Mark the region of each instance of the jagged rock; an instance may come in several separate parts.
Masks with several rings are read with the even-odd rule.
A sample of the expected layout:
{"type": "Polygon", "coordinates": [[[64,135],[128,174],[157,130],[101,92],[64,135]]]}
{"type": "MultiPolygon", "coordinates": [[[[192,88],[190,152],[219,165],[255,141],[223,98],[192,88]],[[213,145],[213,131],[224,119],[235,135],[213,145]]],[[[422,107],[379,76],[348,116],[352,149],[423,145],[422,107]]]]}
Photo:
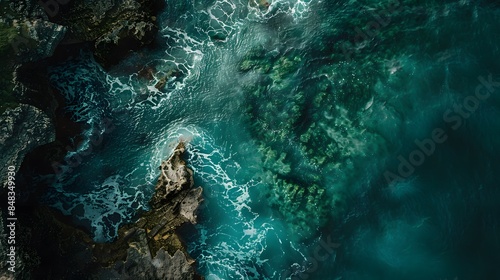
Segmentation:
{"type": "Polygon", "coordinates": [[[192,224],[196,224],[197,217],[196,215],[196,211],[199,205],[201,196],[202,194],[202,190],[201,188],[198,188],[190,190],[184,199],[181,204],[180,213],[183,216],[189,220],[192,224]]]}
{"type": "Polygon", "coordinates": [[[22,63],[38,61],[48,57],[52,56],[56,48],[63,38],[66,32],[67,28],[63,26],[41,19],[28,19],[19,23],[15,23],[16,28],[19,30],[19,37],[15,39],[13,46],[16,53],[21,59],[22,63]]]}
{"type": "Polygon", "coordinates": [[[136,50],[152,42],[156,35],[158,29],[155,15],[164,3],[163,1],[151,0],[74,0],[68,4],[68,8],[60,10],[58,14],[52,19],[55,22],[68,27],[69,31],[65,42],[94,42],[94,52],[96,59],[106,67],[116,64],[121,59],[131,51],[136,50]]]}
{"type": "Polygon", "coordinates": [[[156,192],[150,203],[154,208],[161,207],[163,201],[167,200],[171,194],[175,195],[182,190],[192,187],[194,183],[192,179],[193,173],[186,165],[182,158],[182,154],[186,151],[183,143],[180,143],[174,151],[173,155],[167,160],[162,162],[160,167],[161,173],[156,188],[156,192]]]}
{"type": "MultiPolygon", "coordinates": [[[[88,234],[70,224],[69,218],[46,206],[33,206],[19,213],[18,219],[19,223],[18,232],[22,232],[16,243],[19,256],[16,274],[1,272],[5,269],[4,255],[0,256],[0,276],[8,277],[12,276],[16,279],[43,279],[49,272],[53,279],[186,279],[204,279],[195,273],[194,261],[189,255],[177,232],[180,226],[191,223],[196,223],[196,211],[202,200],[202,187],[193,188],[193,173],[182,159],[185,148],[181,142],[169,159],[162,164],[162,175],[159,179],[154,197],[165,197],[163,183],[167,181],[181,188],[177,191],[173,191],[168,194],[168,199],[158,199],[163,203],[154,206],[135,223],[121,226],[117,240],[111,243],[95,243],[88,234]],[[51,265],[47,267],[43,260],[49,256],[51,265]]],[[[4,248],[4,240],[0,238],[0,249],[4,248]]]]}
{"type": "Polygon", "coordinates": [[[54,141],[55,138],[54,129],[50,119],[40,110],[30,105],[22,104],[13,109],[8,109],[0,116],[0,164],[0,178],[1,182],[5,182],[8,166],[15,166],[17,171],[24,157],[27,153],[36,147],[54,141]]]}
{"type": "Polygon", "coordinates": [[[100,263],[108,266],[97,273],[98,279],[127,279],[131,278],[148,279],[196,279],[200,277],[195,274],[193,266],[194,260],[189,256],[176,231],[182,225],[188,223],[196,224],[196,212],[202,200],[202,187],[194,188],[193,171],[186,166],[186,162],[182,159],[185,149],[184,143],[181,142],[176,148],[170,158],[161,164],[161,174],[158,180],[155,193],[150,202],[152,209],[144,214],[135,224],[122,227],[119,231],[119,239],[111,244],[97,244],[94,250],[94,255],[100,263]]]}
{"type": "Polygon", "coordinates": [[[124,261],[117,262],[112,269],[102,270],[97,273],[94,278],[99,279],[130,279],[134,278],[141,279],[165,279],[186,280],[194,279],[195,277],[194,271],[192,265],[193,262],[188,260],[183,252],[179,250],[174,253],[173,256],[169,255],[164,249],[160,249],[154,257],[149,254],[139,251],[143,248],[147,248],[147,244],[143,244],[142,247],[130,247],[127,252],[127,259],[124,261]]]}

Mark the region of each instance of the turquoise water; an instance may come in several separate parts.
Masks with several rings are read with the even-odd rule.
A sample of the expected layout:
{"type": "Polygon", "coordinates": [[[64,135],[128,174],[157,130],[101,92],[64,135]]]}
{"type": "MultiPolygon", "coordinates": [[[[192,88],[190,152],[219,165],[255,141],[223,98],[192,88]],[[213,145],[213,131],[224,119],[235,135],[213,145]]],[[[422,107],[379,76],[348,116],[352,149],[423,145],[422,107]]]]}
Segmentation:
{"type": "Polygon", "coordinates": [[[188,143],[188,162],[195,172],[195,182],[204,188],[205,200],[199,214],[199,224],[184,233],[189,252],[197,261],[197,270],[208,279],[498,279],[500,191],[495,174],[500,168],[500,101],[496,79],[500,80],[498,21],[500,10],[494,1],[400,1],[273,1],[268,9],[257,8],[245,1],[167,1],[167,9],[159,16],[160,32],[155,47],[134,54],[105,73],[87,52],[51,69],[51,81],[66,97],[69,112],[77,122],[85,123],[84,142],[78,144],[77,154],[70,152],[44,201],[74,218],[76,222],[88,228],[98,242],[112,241],[119,225],[131,221],[139,210],[146,209],[157,179],[160,162],[167,157],[180,139],[188,143]],[[155,84],[171,70],[177,71],[161,90],[155,84]],[[420,152],[416,142],[434,138],[438,140],[420,152]],[[398,171],[403,160],[411,164],[398,171]],[[459,105],[472,110],[458,112],[459,105]],[[142,74],[152,69],[152,77],[142,74]]]}

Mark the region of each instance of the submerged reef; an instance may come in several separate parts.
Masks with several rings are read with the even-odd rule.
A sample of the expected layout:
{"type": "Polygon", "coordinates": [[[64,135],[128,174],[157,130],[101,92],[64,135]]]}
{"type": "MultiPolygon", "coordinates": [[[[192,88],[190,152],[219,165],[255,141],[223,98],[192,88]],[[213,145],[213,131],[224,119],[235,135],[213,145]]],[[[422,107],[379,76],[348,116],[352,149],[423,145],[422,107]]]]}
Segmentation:
{"type": "MultiPolygon", "coordinates": [[[[360,11],[357,5],[348,5],[331,2],[323,3],[332,11],[340,7],[345,14],[340,20],[328,13],[316,15],[323,24],[321,28],[300,31],[296,29],[277,31],[279,42],[291,42],[285,46],[264,42],[251,47],[240,60],[238,67],[240,73],[245,100],[248,123],[253,137],[257,142],[264,165],[269,203],[281,214],[291,230],[304,238],[313,237],[323,226],[335,224],[326,222],[339,217],[345,209],[345,202],[360,186],[356,185],[366,168],[364,158],[383,155],[389,146],[387,131],[378,130],[373,114],[378,109],[389,115],[397,111],[390,96],[380,86],[389,80],[394,84],[398,83],[399,76],[409,74],[407,69],[401,69],[396,53],[412,53],[414,34],[421,23],[432,17],[431,10],[425,8],[415,1],[401,3],[397,1],[388,3],[367,0],[360,3],[371,8],[360,11]],[[308,40],[297,42],[298,32],[307,32],[313,34],[308,40]],[[373,17],[372,10],[379,12],[384,18],[373,17]],[[404,29],[400,26],[414,26],[413,30],[404,29]],[[376,28],[369,28],[376,19],[376,28]]],[[[417,47],[424,49],[441,48],[449,42],[429,42],[417,47]]]]}
{"type": "MultiPolygon", "coordinates": [[[[333,224],[326,222],[339,217],[345,209],[345,202],[358,186],[352,183],[364,172],[363,158],[378,156],[388,149],[387,138],[373,127],[373,122],[370,118],[372,104],[384,103],[383,97],[377,95],[377,83],[387,80],[391,74],[399,70],[397,62],[393,59],[394,53],[411,44],[411,35],[392,21],[416,26],[430,16],[427,11],[412,1],[405,6],[397,2],[385,4],[374,1],[362,1],[364,5],[369,6],[384,13],[384,22],[373,32],[361,29],[373,20],[373,15],[355,8],[342,10],[350,15],[339,21],[328,13],[318,15],[325,24],[321,29],[303,31],[314,33],[310,41],[301,42],[293,47],[270,47],[265,44],[255,45],[241,58],[238,67],[241,75],[249,126],[258,146],[264,163],[269,202],[283,217],[293,232],[305,238],[313,237],[324,226],[333,224]],[[396,42],[392,39],[401,38],[396,42]]],[[[279,33],[280,41],[295,41],[297,29],[279,33]]],[[[324,3],[334,11],[338,3],[324,3]]]]}
{"type": "Polygon", "coordinates": [[[242,75],[248,75],[247,82],[243,86],[247,106],[246,110],[251,131],[259,146],[265,169],[269,174],[266,181],[269,185],[267,197],[270,204],[281,213],[293,232],[304,238],[313,237],[327,221],[338,216],[342,212],[343,198],[349,192],[346,188],[351,173],[360,168],[353,164],[355,158],[377,153],[382,147],[383,139],[377,134],[368,130],[361,116],[374,93],[370,86],[377,76],[364,80],[355,77],[367,71],[371,68],[355,70],[354,68],[338,65],[319,67],[312,65],[296,50],[267,51],[259,45],[250,50],[240,63],[239,68],[242,75]],[[297,71],[310,70],[313,74],[301,80],[297,71]],[[351,79],[344,81],[344,74],[351,79]],[[345,74],[352,69],[351,75],[345,74]]]}

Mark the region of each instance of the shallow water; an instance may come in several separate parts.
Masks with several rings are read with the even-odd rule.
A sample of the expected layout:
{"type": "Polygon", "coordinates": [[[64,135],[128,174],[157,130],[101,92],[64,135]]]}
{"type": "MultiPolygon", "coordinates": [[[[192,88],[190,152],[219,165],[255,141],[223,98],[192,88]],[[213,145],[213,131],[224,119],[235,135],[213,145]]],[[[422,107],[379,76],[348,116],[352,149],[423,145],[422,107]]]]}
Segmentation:
{"type": "MultiPolygon", "coordinates": [[[[79,151],[92,149],[56,177],[45,202],[73,216],[77,222],[87,227],[96,241],[109,242],[115,237],[118,226],[133,219],[138,210],[146,208],[157,178],[160,162],[168,156],[179,140],[188,141],[188,162],[195,172],[195,182],[204,188],[205,199],[196,228],[185,233],[188,250],[197,261],[197,270],[208,279],[410,279],[494,279],[500,277],[498,269],[500,238],[498,226],[500,189],[494,174],[500,169],[500,102],[497,83],[490,84],[491,93],[476,105],[469,96],[474,96],[478,86],[500,78],[498,22],[500,11],[497,4],[484,1],[402,2],[389,12],[389,2],[367,1],[274,1],[268,10],[253,7],[246,1],[168,1],[159,19],[161,28],[156,49],[140,51],[105,73],[86,52],[51,69],[51,82],[64,93],[74,120],[87,123],[86,142],[80,145],[79,151]],[[263,146],[287,153],[282,166],[290,165],[290,174],[277,175],[303,184],[313,178],[325,193],[323,200],[328,202],[327,214],[315,214],[316,205],[296,213],[285,210],[274,199],[276,167],[266,166],[263,146]],[[279,127],[289,116],[278,114],[301,93],[305,96],[300,106],[301,115],[295,127],[283,130],[288,144],[267,139],[257,119],[271,120],[269,130],[279,127]],[[272,68],[266,75],[258,70],[240,71],[248,52],[260,46],[272,68]],[[416,140],[432,139],[435,128],[442,130],[443,143],[434,143],[433,151],[418,157],[416,140]],[[314,132],[326,137],[314,144],[302,144],[300,137],[311,122],[318,124],[314,132]],[[336,143],[335,158],[327,159],[324,165],[313,161],[313,156],[327,151],[329,142],[336,143]],[[181,74],[169,79],[164,89],[158,90],[153,86],[172,68],[181,74]],[[265,87],[265,94],[253,99],[248,95],[254,85],[265,87]],[[384,23],[367,32],[365,26],[377,20],[376,15],[384,16],[384,23]],[[138,75],[142,68],[154,68],[153,81],[138,75]],[[307,215],[312,232],[300,227],[299,215],[307,215]],[[414,165],[398,173],[401,157],[414,165]],[[459,104],[474,109],[463,115],[454,111],[459,104]],[[285,72],[281,57],[290,58],[292,70],[285,72]],[[313,104],[320,90],[328,94],[317,106],[313,104]],[[387,172],[400,177],[399,181],[388,182],[387,172]],[[272,76],[272,83],[265,82],[266,76],[272,76]],[[304,146],[316,151],[301,151],[304,146]],[[246,113],[250,105],[253,114],[246,113]]],[[[69,152],[66,161],[76,161],[69,152]]]]}

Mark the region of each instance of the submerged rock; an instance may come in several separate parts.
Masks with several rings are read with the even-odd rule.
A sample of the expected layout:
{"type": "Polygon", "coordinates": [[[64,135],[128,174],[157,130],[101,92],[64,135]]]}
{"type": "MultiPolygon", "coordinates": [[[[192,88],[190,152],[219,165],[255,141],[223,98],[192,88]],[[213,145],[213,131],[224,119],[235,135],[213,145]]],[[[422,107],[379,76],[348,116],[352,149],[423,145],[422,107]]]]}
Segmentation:
{"type": "Polygon", "coordinates": [[[262,9],[267,9],[272,4],[269,1],[265,0],[250,0],[249,2],[250,6],[257,6],[262,9]]]}
{"type": "Polygon", "coordinates": [[[163,77],[159,79],[157,83],[155,84],[155,88],[159,90],[162,90],[170,79],[175,77],[179,77],[180,75],[180,71],[174,69],[170,69],[163,77]]]}

